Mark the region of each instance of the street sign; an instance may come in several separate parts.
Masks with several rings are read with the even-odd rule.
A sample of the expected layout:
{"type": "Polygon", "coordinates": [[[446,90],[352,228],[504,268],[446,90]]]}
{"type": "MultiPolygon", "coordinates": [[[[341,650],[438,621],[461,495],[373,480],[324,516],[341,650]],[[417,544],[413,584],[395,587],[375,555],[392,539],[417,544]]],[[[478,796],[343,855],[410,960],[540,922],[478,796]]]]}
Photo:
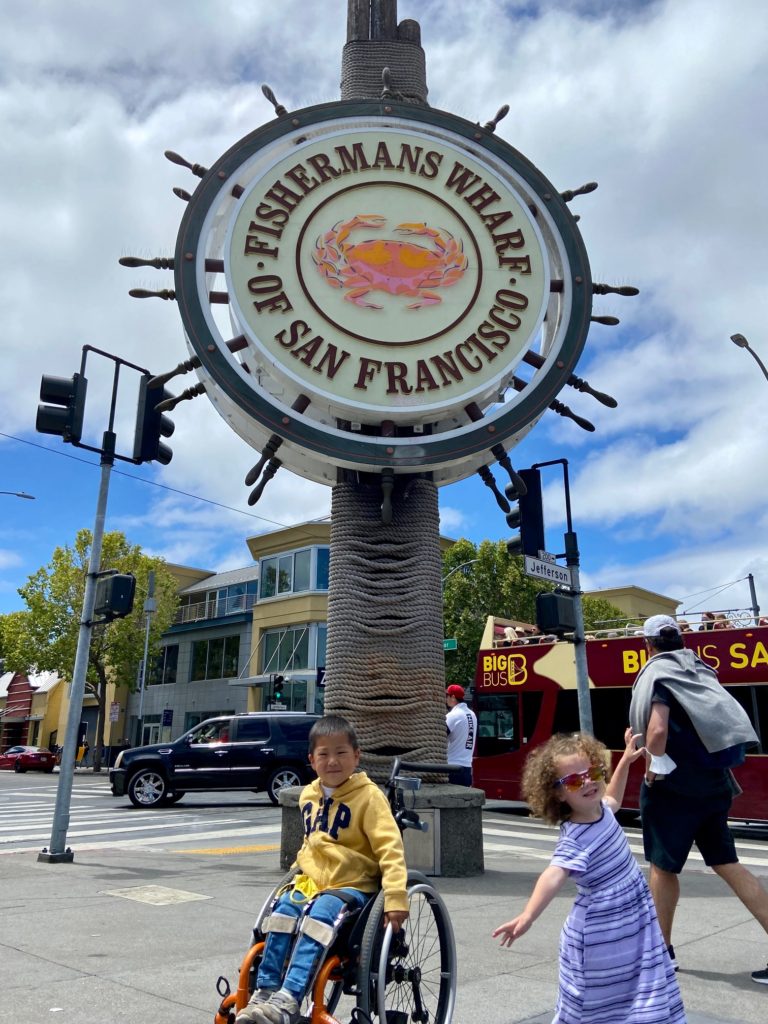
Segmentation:
{"type": "Polygon", "coordinates": [[[443,640],[443,647],[444,651],[448,651],[457,650],[458,644],[456,638],[448,638],[443,640]]]}
{"type": "Polygon", "coordinates": [[[549,562],[526,555],[524,559],[524,571],[526,575],[561,585],[571,587],[571,574],[569,569],[549,562]]]}
{"type": "Polygon", "coordinates": [[[109,718],[110,722],[116,722],[119,720],[120,710],[120,706],[119,702],[110,702],[109,718]]]}
{"type": "Polygon", "coordinates": [[[161,722],[162,726],[167,727],[172,726],[173,720],[173,708],[165,708],[162,712],[162,720],[161,722]]]}

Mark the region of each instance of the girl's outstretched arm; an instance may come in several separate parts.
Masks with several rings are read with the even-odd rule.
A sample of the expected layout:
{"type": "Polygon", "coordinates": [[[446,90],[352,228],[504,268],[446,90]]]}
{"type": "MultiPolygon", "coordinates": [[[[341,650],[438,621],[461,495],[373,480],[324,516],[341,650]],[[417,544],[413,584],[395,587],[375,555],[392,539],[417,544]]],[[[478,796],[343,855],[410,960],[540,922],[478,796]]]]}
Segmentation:
{"type": "Polygon", "coordinates": [[[568,877],[569,872],[562,868],[551,865],[542,872],[524,909],[519,915],[510,921],[496,928],[492,934],[492,938],[501,935],[501,946],[511,946],[514,941],[523,935],[546,908],[559,891],[568,877]]]}
{"type": "Polygon", "coordinates": [[[626,747],[606,789],[605,802],[614,813],[620,808],[624,796],[630,764],[644,754],[644,748],[637,748],[637,741],[641,738],[641,734],[632,734],[631,728],[627,727],[624,736],[626,747]]]}

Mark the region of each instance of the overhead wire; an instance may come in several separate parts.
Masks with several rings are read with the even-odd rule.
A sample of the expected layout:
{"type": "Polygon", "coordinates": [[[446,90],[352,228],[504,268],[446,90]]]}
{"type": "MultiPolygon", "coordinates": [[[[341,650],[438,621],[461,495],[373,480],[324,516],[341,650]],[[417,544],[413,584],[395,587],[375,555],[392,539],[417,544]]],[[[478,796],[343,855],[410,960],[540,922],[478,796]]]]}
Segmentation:
{"type": "MultiPolygon", "coordinates": [[[[283,528],[288,528],[290,525],[207,498],[187,492],[153,480],[113,468],[112,472],[134,481],[149,485],[195,500],[202,502],[283,528]]],[[[58,455],[89,466],[93,468],[98,468],[98,464],[90,460],[73,455],[65,451],[59,451],[29,440],[5,433],[0,431],[0,437],[26,444],[44,451],[50,454],[58,455]]],[[[331,517],[328,515],[309,520],[309,522],[320,522],[331,517]]]]}

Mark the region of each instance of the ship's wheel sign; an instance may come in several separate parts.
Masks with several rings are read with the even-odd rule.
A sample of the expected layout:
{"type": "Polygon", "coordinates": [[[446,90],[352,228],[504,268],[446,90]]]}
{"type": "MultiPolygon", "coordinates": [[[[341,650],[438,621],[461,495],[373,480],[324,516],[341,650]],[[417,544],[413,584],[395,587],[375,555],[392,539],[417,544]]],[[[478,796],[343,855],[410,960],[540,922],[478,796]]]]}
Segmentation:
{"type": "Polygon", "coordinates": [[[211,168],[191,199],[179,233],[176,256],[176,293],[190,346],[202,363],[199,374],[213,403],[239,433],[258,449],[277,434],[282,444],[280,460],[303,475],[331,483],[339,466],[368,471],[431,470],[438,484],[460,479],[490,461],[489,448],[514,443],[539,417],[569,377],[585,341],[591,310],[591,281],[587,259],[575,221],[559,194],[527,160],[490,132],[443,112],[373,102],[330,104],[285,115],[240,141],[211,168]]]}

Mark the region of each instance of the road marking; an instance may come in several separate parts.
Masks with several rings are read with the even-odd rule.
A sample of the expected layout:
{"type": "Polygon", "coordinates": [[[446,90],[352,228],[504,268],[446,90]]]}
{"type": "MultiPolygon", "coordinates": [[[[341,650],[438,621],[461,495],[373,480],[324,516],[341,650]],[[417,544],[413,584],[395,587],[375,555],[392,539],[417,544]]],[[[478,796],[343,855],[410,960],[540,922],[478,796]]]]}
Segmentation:
{"type": "Polygon", "coordinates": [[[206,848],[195,849],[175,850],[169,851],[174,853],[183,854],[218,855],[230,855],[253,852],[266,852],[280,850],[280,844],[266,844],[264,845],[251,845],[232,847],[206,848]]]}
{"type": "MultiPolygon", "coordinates": [[[[102,834],[106,832],[110,834],[136,833],[142,831],[150,831],[164,829],[179,829],[179,823],[170,822],[166,824],[160,823],[117,828],[84,829],[80,828],[68,829],[67,836],[71,838],[102,834]]],[[[13,835],[9,836],[0,836],[0,843],[19,842],[34,838],[34,835],[13,835]]],[[[17,827],[21,830],[37,831],[41,837],[47,833],[41,830],[41,825],[24,825],[17,827]]],[[[222,819],[216,824],[239,824],[243,819],[222,819]]],[[[275,831],[277,826],[265,829],[269,831],[275,831]]]]}
{"type": "MultiPolygon", "coordinates": [[[[123,849],[128,850],[140,847],[161,846],[168,846],[184,842],[198,842],[210,839],[224,839],[279,831],[279,825],[272,827],[255,827],[244,829],[225,830],[178,835],[168,835],[119,840],[107,840],[96,842],[77,843],[77,849],[81,851],[107,849],[123,849]]],[[[16,847],[12,850],[0,850],[0,856],[18,853],[34,852],[38,850],[37,846],[16,847]]],[[[71,839],[76,834],[68,831],[67,840],[71,839]]],[[[28,841],[34,837],[23,837],[28,841]]]]}
{"type": "Polygon", "coordinates": [[[182,903],[212,899],[212,896],[150,884],[150,885],[139,886],[113,890],[102,890],[101,894],[135,901],[157,906],[164,906],[182,903]]]}

